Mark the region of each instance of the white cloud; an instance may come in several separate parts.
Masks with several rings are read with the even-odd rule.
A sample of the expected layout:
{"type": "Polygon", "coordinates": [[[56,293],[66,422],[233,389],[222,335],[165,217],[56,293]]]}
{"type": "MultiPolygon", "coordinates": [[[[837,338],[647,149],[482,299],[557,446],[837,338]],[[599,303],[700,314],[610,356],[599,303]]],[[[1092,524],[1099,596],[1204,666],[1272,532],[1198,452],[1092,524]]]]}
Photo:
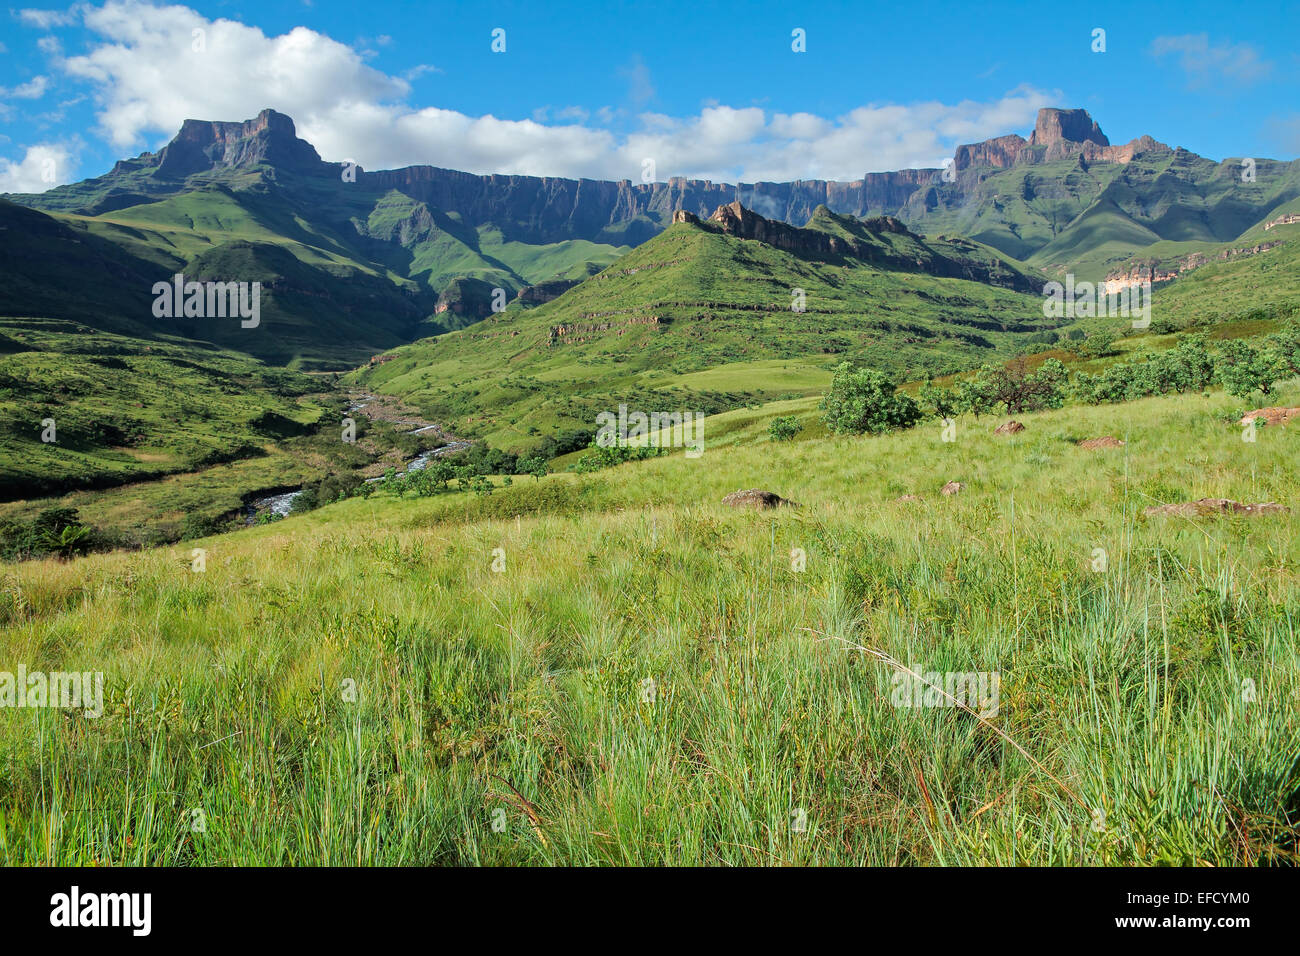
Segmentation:
{"type": "Polygon", "coordinates": [[[65,11],[40,9],[23,9],[16,11],[16,15],[24,25],[36,27],[42,29],[71,25],[77,23],[77,7],[65,11]]]}
{"type": "Polygon", "coordinates": [[[261,107],[272,106],[301,120],[326,122],[335,111],[345,113],[356,104],[375,104],[405,97],[410,85],[367,66],[351,47],[302,26],[276,37],[267,37],[260,29],[228,20],[212,21],[182,6],[157,7],[134,0],[120,0],[85,12],[85,26],[109,40],[85,55],[68,58],[65,67],[70,74],[96,83],[100,128],[115,148],[141,146],[145,132],[175,133],[185,118],[242,119],[255,115],[261,107]]]}
{"type": "Polygon", "coordinates": [[[1213,44],[1206,33],[1158,36],[1152,43],[1151,53],[1158,58],[1177,54],[1179,64],[1188,77],[1189,85],[1195,88],[1226,78],[1244,84],[1254,83],[1272,71],[1273,64],[1260,58],[1258,53],[1250,44],[1225,41],[1213,44]]]}
{"type": "MultiPolygon", "coordinates": [[[[960,144],[1031,127],[1038,107],[1059,104],[1059,95],[1020,87],[991,102],[864,105],[835,118],[713,103],[684,118],[602,106],[592,118],[580,109],[539,107],[529,119],[511,119],[410,105],[410,78],[393,77],[369,66],[355,49],[303,26],[276,37],[229,19],[212,21],[184,6],[154,6],[135,0],[110,0],[103,7],[84,9],[85,26],[100,38],[87,54],[59,62],[66,71],[93,84],[101,132],[117,149],[153,148],[172,136],[186,118],[243,120],[268,106],[294,117],[300,134],[330,160],[351,159],[370,169],[426,164],[482,173],[504,173],[637,180],[645,157],[654,159],[658,179],[679,176],[716,180],[856,179],[868,171],[939,165],[960,144]],[[203,52],[195,52],[194,30],[203,31],[203,52]]],[[[619,73],[629,85],[629,101],[638,106],[655,96],[648,69],[637,59],[619,73]]]]}
{"type": "Polygon", "coordinates": [[[406,81],[411,82],[417,79],[427,73],[441,73],[444,71],[435,65],[422,63],[406,71],[402,76],[406,81]]]}
{"type": "Polygon", "coordinates": [[[638,108],[642,107],[654,98],[656,94],[648,68],[639,55],[634,57],[630,64],[619,72],[628,83],[628,96],[632,103],[638,108]]]}
{"type": "Polygon", "coordinates": [[[47,76],[39,75],[34,77],[29,81],[12,88],[0,87],[0,98],[25,99],[38,99],[43,97],[49,86],[49,80],[47,76]]]}
{"type": "Polygon", "coordinates": [[[0,193],[39,193],[72,180],[73,158],[66,146],[58,144],[42,144],[29,147],[21,160],[15,161],[0,157],[0,193]]]}

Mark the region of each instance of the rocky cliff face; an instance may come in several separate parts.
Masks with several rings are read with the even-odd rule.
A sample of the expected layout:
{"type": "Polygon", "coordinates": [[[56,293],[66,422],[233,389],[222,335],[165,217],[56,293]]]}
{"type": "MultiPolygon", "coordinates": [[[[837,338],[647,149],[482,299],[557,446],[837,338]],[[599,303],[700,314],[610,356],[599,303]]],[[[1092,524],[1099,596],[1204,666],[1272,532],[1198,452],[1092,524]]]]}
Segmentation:
{"type": "MultiPolygon", "coordinates": [[[[467,237],[484,224],[498,228],[506,240],[538,244],[574,239],[634,246],[659,233],[679,210],[706,219],[719,207],[737,203],[770,221],[805,224],[819,206],[863,220],[892,215],[921,229],[937,218],[948,220],[969,205],[995,207],[999,197],[981,194],[981,184],[994,170],[1066,159],[1090,162],[1129,163],[1138,153],[1169,148],[1145,136],[1115,147],[1085,110],[1041,109],[1030,139],[1013,134],[959,147],[955,154],[956,182],[946,182],[939,169],[925,168],[866,174],[860,180],[837,182],[815,180],[729,184],[681,178],[649,183],[509,175],[479,175],[424,165],[373,172],[357,168],[354,189],[377,197],[393,189],[416,201],[407,215],[393,223],[381,217],[351,223],[363,240],[413,247],[441,230],[463,227],[467,237]],[[447,213],[456,213],[455,227],[444,219],[447,213]]],[[[342,165],[323,162],[312,145],[298,138],[291,118],[265,109],[256,118],[243,122],[186,121],[176,138],[160,152],[122,161],[108,176],[16,200],[45,210],[92,215],[170,195],[189,186],[191,175],[229,181],[228,171],[256,170],[271,181],[279,170],[292,170],[296,175],[338,179],[342,165]]],[[[1011,239],[1000,248],[1022,258],[1034,252],[1034,240],[1011,239]]]]}
{"type": "Polygon", "coordinates": [[[1050,146],[1061,141],[1073,143],[1091,142],[1100,146],[1109,146],[1111,143],[1085,109],[1072,109],[1044,108],[1039,110],[1034,131],[1029,141],[1030,145],[1050,146]]]}
{"type": "Polygon", "coordinates": [[[1021,152],[1028,143],[1022,136],[1012,134],[978,143],[958,146],[954,157],[956,168],[960,170],[975,166],[989,166],[997,168],[1006,168],[1014,165],[1021,152]]]}
{"type": "Polygon", "coordinates": [[[980,143],[959,146],[954,157],[957,171],[975,167],[1007,168],[1016,165],[1035,164],[1079,157],[1088,162],[1106,162],[1129,163],[1137,153],[1156,149],[1170,151],[1169,147],[1148,136],[1143,136],[1121,146],[1113,146],[1085,109],[1044,108],[1039,111],[1034,132],[1028,140],[1016,135],[1003,136],[980,143]]]}
{"type": "Polygon", "coordinates": [[[219,166],[248,167],[259,163],[306,172],[317,172],[325,165],[314,147],[297,136],[293,120],[285,115],[266,108],[254,119],[242,122],[217,122],[186,120],[177,136],[158,155],[158,173],[166,177],[181,178],[219,166]]]}
{"type": "Polygon", "coordinates": [[[1105,277],[1103,289],[1108,294],[1148,282],[1156,284],[1172,280],[1214,261],[1227,261],[1266,252],[1281,244],[1282,239],[1253,245],[1220,250],[1215,256],[1211,257],[1204,253],[1193,253],[1169,263],[1161,263],[1154,261],[1135,261],[1130,268],[1113,271],[1105,277]]]}
{"type": "Polygon", "coordinates": [[[1300,214],[1286,214],[1275,219],[1267,223],[1264,227],[1265,231],[1281,225],[1287,225],[1300,223],[1300,214]]]}
{"type": "Polygon", "coordinates": [[[821,221],[818,228],[793,226],[779,220],[767,219],[736,201],[718,207],[706,221],[686,211],[675,212],[672,222],[688,224],[742,239],[758,241],[802,257],[853,259],[891,270],[925,273],[939,277],[968,279],[1023,291],[1039,291],[1041,279],[1009,268],[992,257],[981,257],[976,243],[959,240],[930,241],[911,232],[902,221],[890,216],[856,219],[834,214],[824,205],[815,210],[812,219],[821,221]]]}
{"type": "Polygon", "coordinates": [[[717,208],[709,218],[709,222],[717,225],[723,233],[744,239],[756,240],[780,249],[801,254],[836,254],[844,251],[841,244],[835,237],[799,229],[779,220],[769,220],[744,207],[737,201],[717,208]]]}
{"type": "MultiPolygon", "coordinates": [[[[744,207],[739,201],[719,206],[707,220],[722,232],[739,238],[756,240],[781,249],[803,255],[843,255],[865,259],[879,259],[879,250],[855,241],[841,238],[811,229],[794,227],[780,220],[770,220],[744,207]]],[[[912,235],[902,222],[892,217],[871,217],[860,221],[867,232],[912,235]]],[[[831,212],[824,204],[814,211],[814,217],[831,212]]]]}
{"type": "Polygon", "coordinates": [[[434,167],[420,166],[361,174],[358,181],[375,190],[396,189],[434,208],[456,210],[467,224],[496,223],[508,239],[537,242],[574,238],[600,239],[635,244],[652,236],[681,209],[704,219],[720,206],[737,201],[771,219],[805,223],[819,204],[860,218],[896,212],[917,188],[937,176],[939,169],[924,169],[872,174],[853,182],[808,181],[732,185],[680,178],[650,184],[509,175],[482,176],[434,167]]]}

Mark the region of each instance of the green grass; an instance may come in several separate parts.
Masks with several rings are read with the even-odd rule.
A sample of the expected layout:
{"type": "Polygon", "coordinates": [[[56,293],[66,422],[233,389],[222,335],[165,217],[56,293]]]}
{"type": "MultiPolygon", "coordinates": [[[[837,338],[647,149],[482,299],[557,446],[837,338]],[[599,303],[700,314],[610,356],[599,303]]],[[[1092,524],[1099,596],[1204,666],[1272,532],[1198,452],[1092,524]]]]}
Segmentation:
{"type": "MultiPolygon", "coordinates": [[[[105,672],[106,714],[98,720],[60,711],[0,709],[0,861],[11,864],[1192,864],[1237,865],[1293,859],[1300,811],[1300,675],[1295,518],[1200,520],[1143,518],[1147,504],[1212,495],[1295,505],[1293,434],[1279,427],[1243,444],[1234,401],[1216,393],[1026,415],[1020,436],[991,436],[992,420],[959,420],[957,442],[942,443],[937,422],[884,438],[761,441],[764,415],[745,409],[707,425],[703,458],[663,457],[591,475],[520,479],[488,496],[353,500],[269,526],[205,541],[206,572],[191,572],[188,547],[7,567],[0,578],[1,666],[105,672]],[[995,671],[1001,675],[1000,711],[987,724],[959,710],[892,707],[889,670],[857,645],[928,671],[995,671]],[[736,513],[718,505],[724,493],[758,485],[802,503],[770,514],[736,513]],[[1125,449],[1086,453],[1074,442],[1107,433],[1128,439],[1125,449]],[[1089,568],[1097,547],[1109,553],[1104,574],[1089,568]],[[953,478],[968,486],[955,498],[937,494],[953,478]],[[793,548],[807,552],[806,572],[791,570],[793,548]],[[505,571],[491,571],[496,548],[504,549],[505,571]]],[[[1290,382],[1277,401],[1300,402],[1300,383],[1290,382]]]]}
{"type": "Polygon", "coordinates": [[[320,401],[321,382],[287,370],[270,368],[245,355],[175,340],[144,340],[98,332],[73,322],[45,319],[0,319],[0,333],[8,342],[0,377],[0,500],[111,486],[195,470],[211,464],[261,456],[275,441],[310,430],[324,419],[327,407],[320,401]],[[53,418],[55,442],[43,442],[43,422],[53,418]]]}
{"type": "Polygon", "coordinates": [[[960,278],[941,277],[898,267],[924,259],[941,268],[989,268],[1024,285],[1028,280],[997,254],[972,242],[924,241],[910,235],[868,232],[862,225],[826,215],[809,232],[827,231],[860,241],[871,258],[797,256],[760,242],[734,238],[697,225],[677,224],[628,253],[603,272],[535,310],[511,308],[472,327],[391,351],[391,360],[353,373],[351,381],[413,402],[430,418],[449,422],[453,430],[513,450],[529,450],[549,435],[594,426],[596,414],[623,403],[648,409],[664,407],[710,412],[818,389],[838,362],[848,359],[889,369],[906,379],[974,365],[1002,354],[1046,326],[1038,296],[960,278]],[[792,289],[805,290],[805,312],[792,311],[792,289]]]}

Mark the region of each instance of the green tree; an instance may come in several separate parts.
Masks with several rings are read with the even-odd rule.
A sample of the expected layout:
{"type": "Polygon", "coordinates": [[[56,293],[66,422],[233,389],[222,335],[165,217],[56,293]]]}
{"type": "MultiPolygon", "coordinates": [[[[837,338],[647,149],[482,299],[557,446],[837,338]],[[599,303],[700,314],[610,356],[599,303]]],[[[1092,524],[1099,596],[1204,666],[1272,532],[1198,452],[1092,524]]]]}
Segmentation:
{"type": "Polygon", "coordinates": [[[545,476],[549,473],[549,466],[546,458],[539,456],[534,456],[520,459],[518,465],[519,473],[525,475],[532,475],[537,480],[545,476]]]}
{"type": "Polygon", "coordinates": [[[836,368],[830,390],[820,403],[827,426],[836,433],[872,434],[910,427],[920,419],[921,413],[918,404],[910,397],[898,393],[893,383],[884,373],[877,370],[857,367],[847,361],[836,368]]]}
{"type": "Polygon", "coordinates": [[[65,560],[76,554],[84,554],[89,550],[93,540],[93,529],[82,524],[77,509],[58,507],[42,510],[33,521],[28,552],[35,555],[52,553],[65,560]]]}
{"type": "Polygon", "coordinates": [[[1078,349],[1080,355],[1085,358],[1091,359],[1103,357],[1113,353],[1113,346],[1116,336],[1113,332],[1103,330],[1089,334],[1078,349]]]}
{"type": "Polygon", "coordinates": [[[1281,376],[1283,370],[1275,353],[1268,349],[1261,349],[1240,340],[1229,340],[1223,344],[1219,352],[1218,373],[1220,382],[1228,393],[1239,398],[1245,398],[1257,391],[1266,396],[1270,393],[1273,385],[1281,376]]]}
{"type": "Polygon", "coordinates": [[[932,380],[928,380],[919,388],[919,396],[922,403],[933,409],[935,415],[942,419],[951,418],[959,408],[958,394],[952,389],[935,385],[932,380]]]}
{"type": "Polygon", "coordinates": [[[1173,366],[1173,376],[1178,391],[1202,391],[1214,382],[1215,375],[1215,366],[1213,357],[1206,346],[1206,337],[1202,334],[1183,336],[1174,348],[1165,353],[1173,366]]]}
{"type": "Polygon", "coordinates": [[[1026,358],[1016,358],[1002,367],[986,366],[982,368],[976,380],[985,395],[994,403],[1002,404],[1008,414],[1047,408],[1059,408],[1063,404],[1068,373],[1064,365],[1057,359],[1047,359],[1034,371],[1030,372],[1026,358]]]}
{"type": "Polygon", "coordinates": [[[1300,375],[1300,324],[1292,323],[1266,339],[1267,345],[1275,361],[1282,373],[1289,376],[1300,375]]]}
{"type": "Polygon", "coordinates": [[[803,424],[794,416],[772,418],[769,424],[769,436],[771,441],[788,441],[803,430],[803,424]]]}
{"type": "Polygon", "coordinates": [[[982,380],[978,377],[959,380],[954,387],[955,404],[956,410],[971,413],[978,419],[981,414],[991,412],[993,407],[994,401],[987,387],[987,380],[982,380]]]}

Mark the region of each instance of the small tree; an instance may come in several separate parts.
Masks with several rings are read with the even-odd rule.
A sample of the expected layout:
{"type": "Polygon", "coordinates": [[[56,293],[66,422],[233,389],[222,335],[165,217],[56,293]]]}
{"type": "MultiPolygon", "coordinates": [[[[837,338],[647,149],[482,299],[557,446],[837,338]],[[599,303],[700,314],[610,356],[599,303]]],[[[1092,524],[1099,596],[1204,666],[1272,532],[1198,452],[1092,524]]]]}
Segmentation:
{"type": "Polygon", "coordinates": [[[1281,373],[1289,376],[1300,375],[1300,324],[1290,324],[1281,331],[1268,337],[1266,341],[1269,349],[1281,373]]]}
{"type": "Polygon", "coordinates": [[[954,388],[956,410],[972,413],[978,419],[981,414],[991,412],[994,401],[987,388],[987,380],[978,377],[965,379],[957,382],[954,388]]]}
{"type": "Polygon", "coordinates": [[[1089,335],[1079,347],[1078,351],[1081,356],[1088,359],[1093,359],[1103,357],[1113,353],[1113,345],[1116,337],[1114,333],[1106,330],[1102,330],[1089,335]]]}
{"type": "Polygon", "coordinates": [[[546,458],[538,456],[519,459],[518,465],[519,473],[525,475],[532,475],[536,482],[549,473],[549,466],[546,458]]]}
{"type": "Polygon", "coordinates": [[[975,380],[982,391],[993,403],[1001,403],[1008,414],[1045,408],[1059,408],[1064,402],[1064,387],[1069,373],[1059,360],[1047,358],[1035,372],[1029,372],[1025,358],[1016,358],[1002,367],[984,366],[975,380]]]}
{"type": "Polygon", "coordinates": [[[931,407],[938,418],[945,419],[951,418],[958,409],[958,396],[954,390],[935,385],[931,380],[927,380],[921,387],[919,391],[919,396],[922,403],[931,407]]]}
{"type": "Polygon", "coordinates": [[[1214,361],[1206,346],[1206,336],[1197,334],[1183,337],[1174,348],[1165,353],[1172,366],[1172,374],[1178,391],[1200,391],[1206,388],[1214,381],[1215,373],[1214,361]]]}
{"type": "Polygon", "coordinates": [[[836,368],[830,390],[823,398],[821,406],[827,426],[836,433],[873,434],[912,426],[920,419],[921,413],[917,403],[909,397],[898,393],[894,385],[884,373],[873,369],[859,368],[846,361],[836,368]]]}
{"type": "Polygon", "coordinates": [[[803,424],[794,416],[772,418],[769,424],[769,436],[771,441],[788,441],[803,430],[803,424]]]}
{"type": "Polygon", "coordinates": [[[1257,390],[1267,397],[1273,385],[1281,376],[1282,369],[1276,355],[1269,350],[1260,349],[1239,340],[1228,340],[1222,347],[1219,354],[1218,371],[1220,381],[1229,394],[1244,399],[1257,390]]]}

